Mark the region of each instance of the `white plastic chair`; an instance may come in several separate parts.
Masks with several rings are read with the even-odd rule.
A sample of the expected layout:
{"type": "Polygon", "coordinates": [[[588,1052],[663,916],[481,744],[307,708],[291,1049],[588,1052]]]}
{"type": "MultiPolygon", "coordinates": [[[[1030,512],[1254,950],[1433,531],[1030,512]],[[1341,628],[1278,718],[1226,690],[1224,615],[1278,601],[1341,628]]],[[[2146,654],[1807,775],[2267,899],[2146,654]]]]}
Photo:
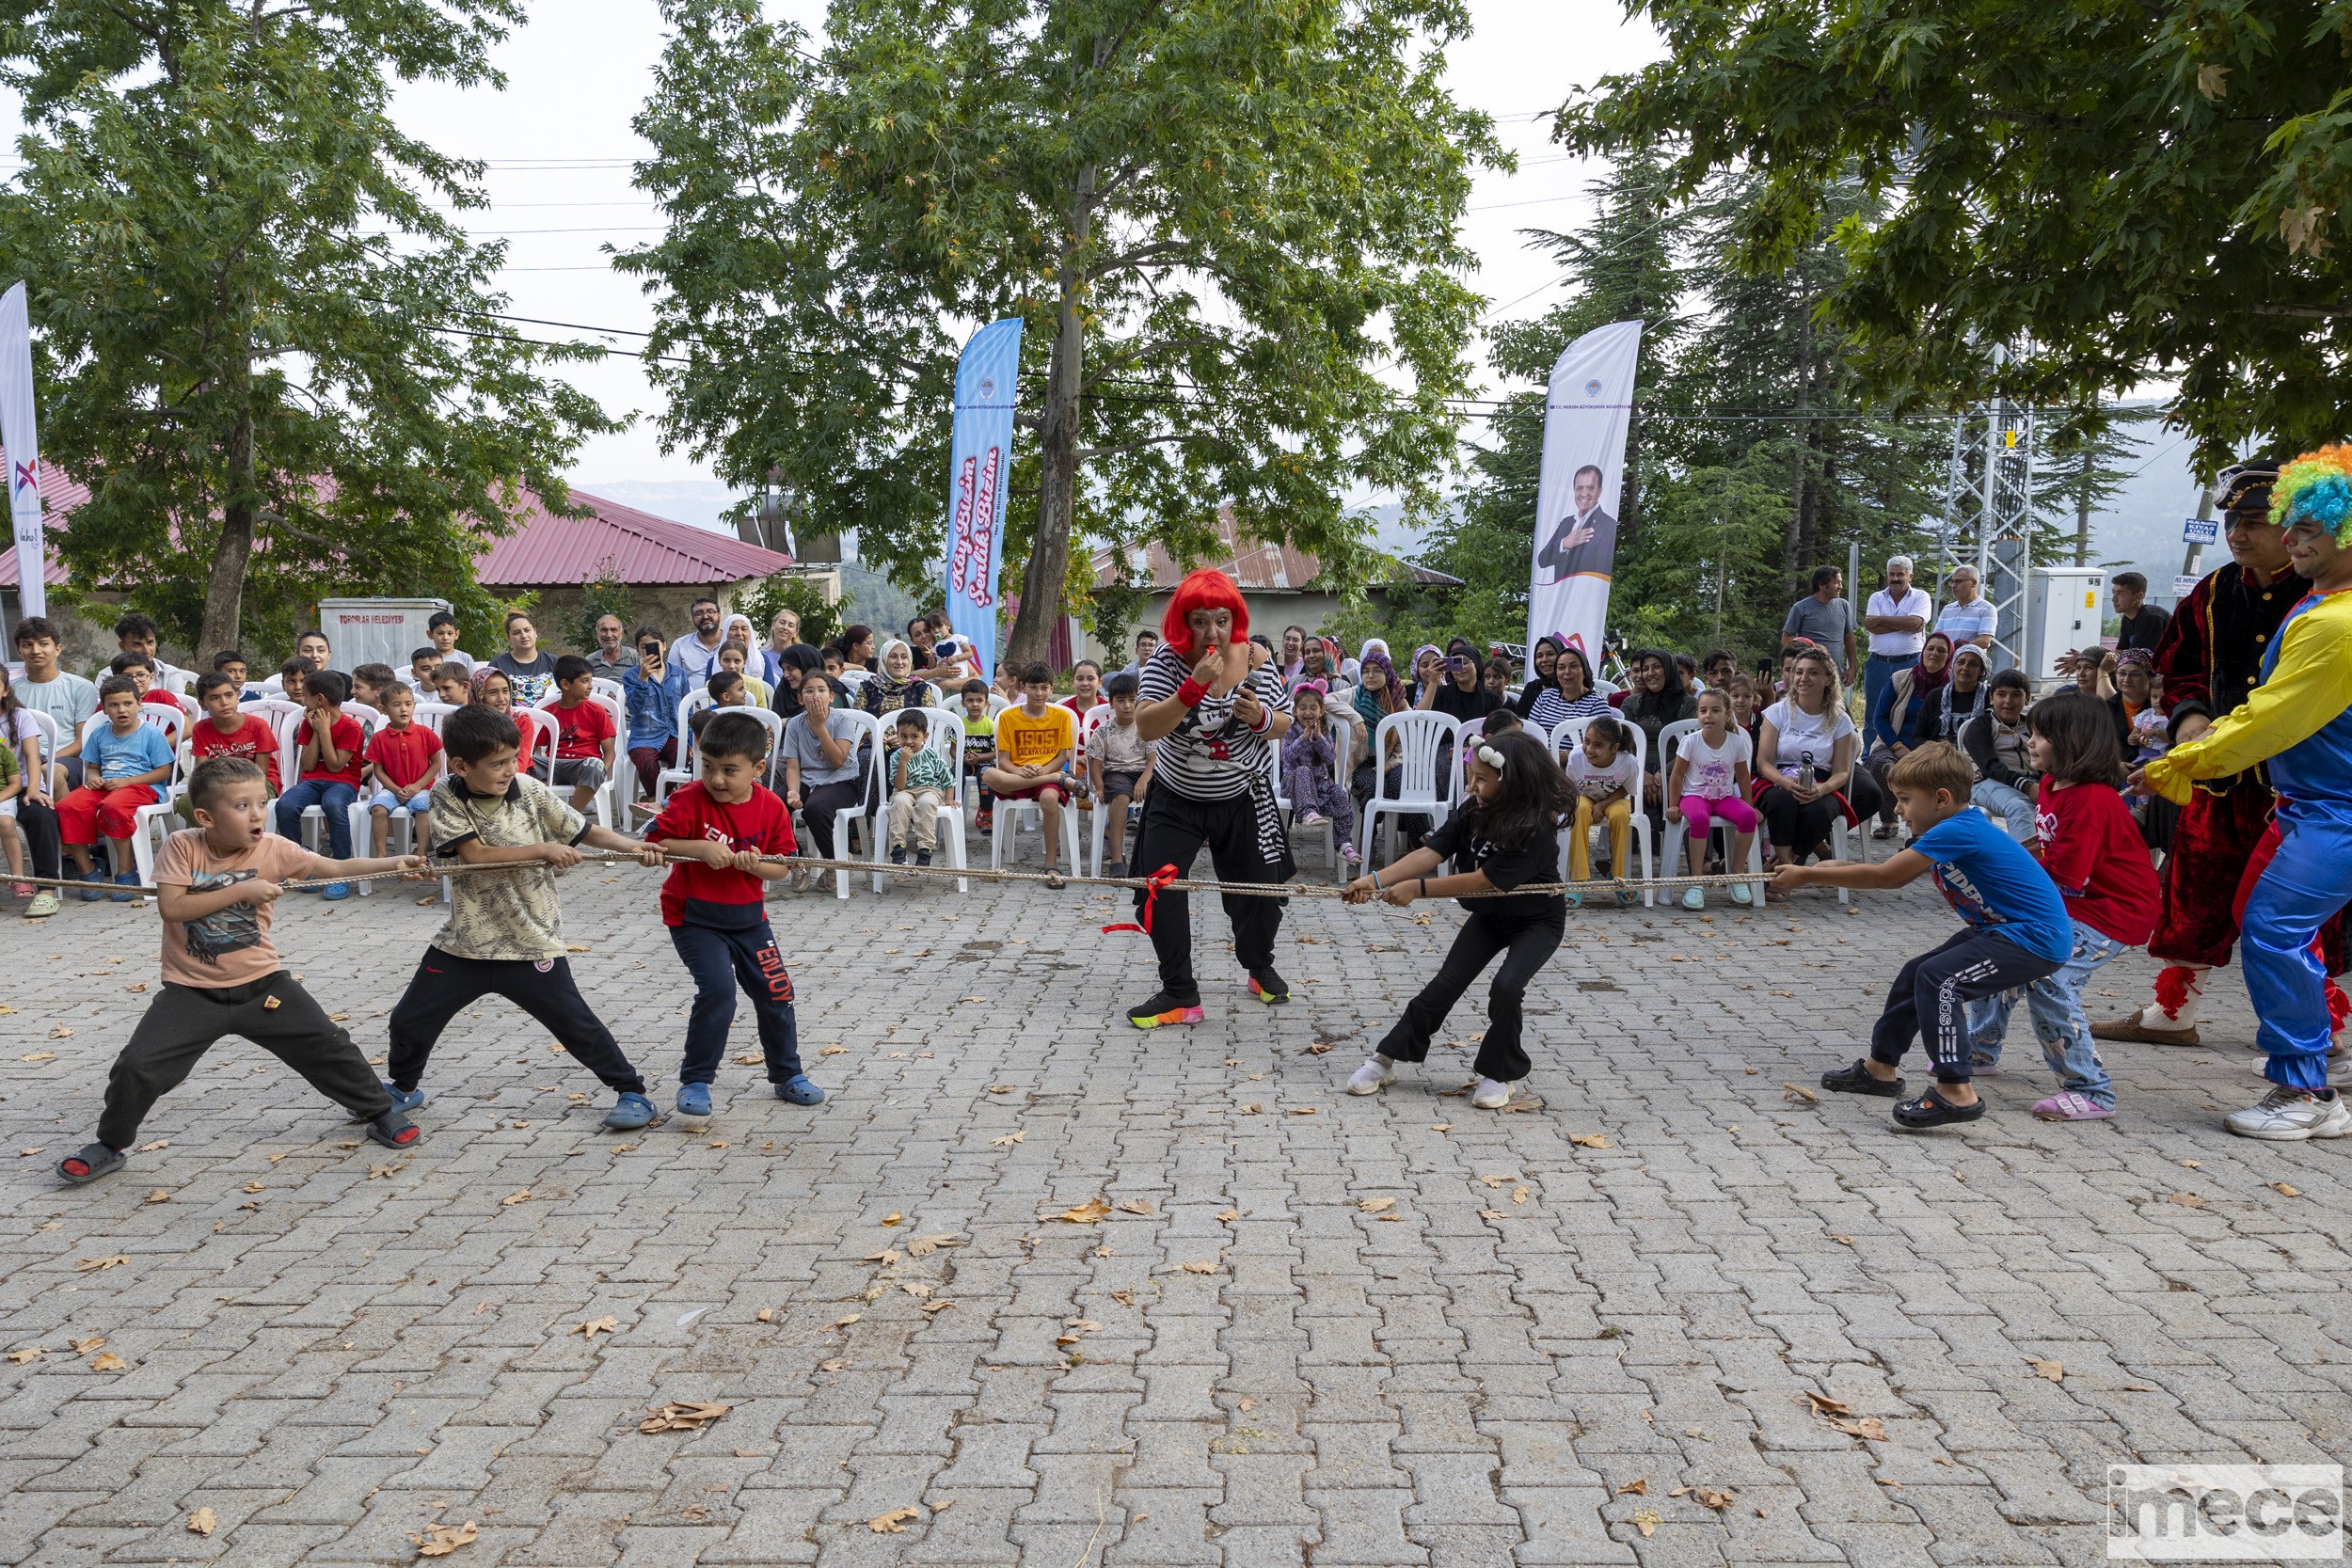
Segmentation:
{"type": "MultiPolygon", "coordinates": [[[[299,756],[307,723],[307,706],[279,701],[262,705],[241,705],[246,709],[262,705],[292,712],[272,714],[271,721],[279,740],[281,790],[290,789],[299,781],[299,756]]],[[[366,744],[383,721],[381,713],[366,705],[349,700],[342,705],[341,713],[359,723],[361,730],[362,778],[364,782],[364,754],[366,744]]],[[[301,841],[316,852],[316,832],[310,830],[314,822],[325,828],[325,808],[315,804],[304,809],[299,825],[303,832],[301,841]]],[[[269,817],[274,832],[277,816],[274,803],[269,817]]],[[[364,796],[364,784],[359,793],[364,796]]]]}
{"type": "MultiPolygon", "coordinates": [[[[968,868],[963,800],[962,741],[961,714],[939,707],[921,708],[930,725],[924,748],[939,754],[947,766],[951,785],[936,810],[936,836],[946,849],[947,863],[961,871],[968,868]]],[[[880,777],[880,761],[876,765],[881,810],[876,832],[870,834],[870,858],[873,863],[872,889],[878,894],[884,890],[887,861],[889,779],[880,777]]],[[[968,879],[960,876],[955,884],[959,893],[968,892],[968,879]]]]}
{"type": "MultiPolygon", "coordinates": [[[[1618,721],[1629,737],[1626,752],[1632,759],[1637,784],[1630,815],[1631,838],[1641,865],[1641,879],[1645,881],[1655,875],[1650,823],[1640,798],[1640,782],[1645,775],[1646,736],[1638,724],[1621,718],[1618,721]]],[[[1565,720],[1554,730],[1551,743],[1554,755],[1562,756],[1580,742],[1584,729],[1597,715],[1583,715],[1565,720]]],[[[1559,844],[1559,875],[1562,881],[1568,880],[1568,838],[1576,830],[1572,822],[1561,832],[1559,844]]],[[[1655,889],[1645,889],[1643,895],[1645,907],[1655,906],[1655,889]]],[[[1613,877],[1625,879],[1627,867],[1612,865],[1613,877]]]]}
{"type": "MultiPolygon", "coordinates": [[[[1409,709],[1385,716],[1375,729],[1371,753],[1374,758],[1375,791],[1367,803],[1359,828],[1363,851],[1371,855],[1381,818],[1426,816],[1438,826],[1447,820],[1458,800],[1458,770],[1447,761],[1458,748],[1462,724],[1452,717],[1433,710],[1409,709]],[[1398,788],[1395,795],[1389,794],[1388,770],[1383,765],[1393,735],[1399,764],[1398,788]]],[[[1383,863],[1398,858],[1391,852],[1382,857],[1383,863]]]]}
{"type": "MultiPolygon", "coordinates": [[[[1009,857],[1018,859],[1014,836],[1022,823],[1032,823],[1041,838],[1044,831],[1041,803],[1035,799],[1018,800],[997,795],[993,800],[993,819],[991,836],[991,869],[1000,868],[1009,857]]],[[[1077,814],[1066,798],[1060,812],[1063,868],[1073,874],[1083,869],[1078,857],[1077,814]]],[[[995,715],[999,766],[1003,766],[1005,753],[1002,735],[1004,713],[1016,710],[1009,706],[995,715]]],[[[1079,727],[1073,723],[1073,736],[1079,727]]]]}
{"type": "Polygon", "coordinates": [[[50,795],[53,800],[65,793],[65,771],[57,757],[61,743],[61,728],[55,717],[45,712],[24,707],[21,711],[29,719],[38,732],[41,765],[47,770],[50,781],[50,795]]]}
{"type": "MultiPolygon", "coordinates": [[[[591,800],[598,825],[610,829],[628,820],[628,802],[622,780],[635,776],[629,759],[626,702],[618,695],[617,682],[594,681],[588,700],[605,711],[614,729],[614,757],[606,781],[591,800]],[[600,689],[612,688],[612,693],[600,689]]],[[[560,741],[560,723],[550,713],[542,729],[548,736],[551,776],[554,748],[560,741]]],[[[562,692],[554,689],[535,706],[534,711],[551,710],[560,701],[562,692]]]]}
{"type": "MultiPolygon", "coordinates": [[[[1343,795],[1349,790],[1352,781],[1351,758],[1357,715],[1327,705],[1327,717],[1333,730],[1334,766],[1338,785],[1343,795]]],[[[1343,884],[1347,879],[1347,866],[1341,861],[1336,822],[1328,818],[1305,830],[1295,821],[1294,803],[1278,787],[1277,805],[1289,820],[1285,831],[1293,833],[1305,831],[1318,835],[1330,863],[1334,884],[1343,884]]],[[[1270,741],[1270,750],[1279,752],[1279,741],[1270,741]]]]}
{"type": "MultiPolygon", "coordinates": [[[[848,718],[861,732],[852,758],[863,768],[864,792],[858,803],[834,814],[835,858],[845,861],[853,860],[849,830],[855,826],[866,836],[868,858],[879,859],[882,855],[882,842],[886,836],[883,806],[887,798],[880,789],[880,760],[882,754],[882,720],[855,708],[837,706],[833,711],[848,718]]],[[[836,899],[848,899],[850,872],[835,870],[836,899]]]]}
{"type": "MultiPolygon", "coordinates": [[[[159,821],[166,824],[164,832],[167,833],[177,824],[176,797],[183,791],[190,766],[190,742],[176,739],[173,749],[172,771],[163,784],[158,800],[135,809],[132,839],[134,865],[142,885],[152,885],[155,847],[152,830],[159,821]]],[[[112,722],[103,711],[86,720],[77,731],[86,750],[90,737],[112,722]]],[[[93,845],[93,863],[99,861],[103,850],[93,845]]],[[[170,732],[160,723],[151,725],[168,736],[170,732]]],[[[48,715],[36,713],[36,721],[49,719],[48,715]]],[[[44,757],[50,754],[44,739],[44,757]]]]}
{"type": "MultiPolygon", "coordinates": [[[[679,754],[677,764],[659,770],[654,803],[657,809],[666,802],[667,794],[673,785],[692,782],[700,777],[699,756],[693,742],[690,721],[692,715],[715,705],[707,689],[695,689],[678,701],[676,711],[676,734],[679,754]]],[[[748,707],[744,710],[777,718],[779,722],[771,726],[772,759],[780,747],[783,725],[782,717],[770,710],[748,707]]]]}
{"type": "MultiPolygon", "coordinates": [[[[1661,731],[1661,780],[1669,785],[1679,744],[1688,736],[1699,732],[1699,721],[1684,720],[1668,724],[1661,731]]],[[[1676,817],[1666,819],[1660,863],[1667,876],[1679,875],[1688,825],[1676,817]]],[[[1762,844],[1765,836],[1760,827],[1752,836],[1748,867],[1758,875],[1751,891],[1757,909],[1762,907],[1764,897],[1762,844]]],[[[1712,817],[1709,835],[1719,830],[1730,838],[1734,829],[1720,817],[1712,817]]],[[[1729,844],[1725,845],[1727,861],[1729,844]]]]}

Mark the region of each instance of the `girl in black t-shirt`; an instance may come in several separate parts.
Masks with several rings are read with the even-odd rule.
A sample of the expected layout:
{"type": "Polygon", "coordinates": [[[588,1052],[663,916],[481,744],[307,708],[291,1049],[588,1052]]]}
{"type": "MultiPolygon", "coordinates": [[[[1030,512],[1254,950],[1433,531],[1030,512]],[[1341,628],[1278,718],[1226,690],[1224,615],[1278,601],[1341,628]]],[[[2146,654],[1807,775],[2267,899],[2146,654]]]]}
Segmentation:
{"type": "Polygon", "coordinates": [[[1510,889],[1555,880],[1558,832],[1570,800],[1565,776],[1541,743],[1520,730],[1475,742],[1466,784],[1471,800],[1415,849],[1388,867],[1354,880],[1343,895],[1352,904],[1379,897],[1401,908],[1424,895],[1461,897],[1469,915],[1443,964],[1346,1085],[1349,1094],[1373,1094],[1394,1080],[1397,1062],[1424,1062],[1434,1036],[1464,991],[1499,953],[1503,956],[1489,991],[1488,1024],[1474,1065],[1480,1076],[1471,1101],[1480,1108],[1501,1109],[1532,1068],[1520,1042],[1522,1001],[1532,977],[1561,945],[1566,909],[1561,892],[1513,894],[1510,889]],[[1455,874],[1432,877],[1451,858],[1455,874]],[[1493,890],[1503,895],[1464,896],[1493,890]]]}

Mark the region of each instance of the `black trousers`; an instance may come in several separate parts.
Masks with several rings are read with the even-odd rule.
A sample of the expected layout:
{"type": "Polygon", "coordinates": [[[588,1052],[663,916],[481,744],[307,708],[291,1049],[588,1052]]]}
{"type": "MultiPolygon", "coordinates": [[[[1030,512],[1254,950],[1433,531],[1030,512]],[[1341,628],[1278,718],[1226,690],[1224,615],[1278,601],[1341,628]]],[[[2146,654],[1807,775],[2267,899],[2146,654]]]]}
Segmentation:
{"type": "Polygon", "coordinates": [[[861,778],[814,785],[803,790],[804,819],[819,859],[835,859],[835,817],[838,812],[857,804],[866,796],[866,782],[861,778]]]}
{"type": "Polygon", "coordinates": [[[2038,958],[1990,929],[1965,926],[1943,944],[1906,962],[1891,986],[1882,1016],[1873,1027],[1870,1053],[1874,1061],[1898,1067],[1915,1037],[1923,1037],[1938,1082],[1965,1083],[1972,1076],[1965,1002],[2022,988],[2057,973],[2066,961],[2038,958]]]}
{"type": "Polygon", "coordinates": [[[1535,917],[1508,917],[1482,909],[1471,910],[1438,972],[1412,1000],[1376,1049],[1394,1061],[1424,1062],[1435,1035],[1462,995],[1498,953],[1504,956],[1489,989],[1488,1024],[1473,1067],[1482,1077],[1511,1083],[1527,1077],[1532,1066],[1522,1045],[1523,999],[1530,982],[1564,942],[1565,900],[1553,896],[1545,914],[1535,917]]]}
{"type": "Polygon", "coordinates": [[[690,924],[669,927],[675,949],[697,985],[689,1019],[680,1084],[714,1084],[735,1016],[737,985],[752,1000],[770,1083],[783,1085],[803,1070],[798,1053],[793,985],[765,917],[750,927],[730,929],[690,924]]]}
{"type": "MultiPolygon", "coordinates": [[[[1219,800],[1198,800],[1179,796],[1162,780],[1151,791],[1129,863],[1132,875],[1147,875],[1171,863],[1184,876],[1205,846],[1218,879],[1231,881],[1268,882],[1288,880],[1293,867],[1265,860],[1260,845],[1255,807],[1249,796],[1219,800]]],[[[1164,990],[1174,997],[1194,1002],[1200,994],[1193,962],[1188,895],[1178,890],[1160,893],[1152,907],[1152,937],[1164,990]]],[[[1276,938],[1286,900],[1264,896],[1224,895],[1220,897],[1234,936],[1235,957],[1245,969],[1272,968],[1276,938]]],[[[1147,898],[1138,891],[1136,905],[1139,920],[1147,898]]]]}
{"type": "MultiPolygon", "coordinates": [[[[1784,785],[1770,786],[1755,802],[1766,827],[1768,842],[1777,850],[1794,850],[1800,858],[1819,850],[1826,857],[1832,824],[1841,816],[1836,798],[1824,793],[1808,802],[1802,802],[1784,785]]],[[[1860,766],[1851,771],[1846,797],[1859,819],[1867,819],[1880,813],[1882,793],[1875,779],[1860,766]]]]}
{"type": "Polygon", "coordinates": [[[58,822],[54,807],[19,797],[17,821],[25,846],[27,871],[34,877],[62,879],[62,848],[58,822]]]}
{"type": "Polygon", "coordinates": [[[156,1100],[184,1081],[203,1054],[223,1037],[236,1034],[264,1048],[303,1076],[320,1093],[355,1115],[370,1120],[392,1108],[389,1097],[352,1038],[288,973],[280,971],[258,981],[231,988],[196,988],[166,981],[111,1069],[97,1133],[99,1141],[119,1150],[129,1148],[156,1100]]]}
{"type": "Polygon", "coordinates": [[[461,1010],[488,995],[500,996],[527,1013],[604,1084],[617,1091],[645,1093],[645,1083],[580,993],[565,958],[544,960],[487,960],[461,958],[429,946],[405,994],[389,1018],[390,1080],[405,1091],[415,1088],[421,1078],[431,1053],[444,1030],[461,1010]]]}

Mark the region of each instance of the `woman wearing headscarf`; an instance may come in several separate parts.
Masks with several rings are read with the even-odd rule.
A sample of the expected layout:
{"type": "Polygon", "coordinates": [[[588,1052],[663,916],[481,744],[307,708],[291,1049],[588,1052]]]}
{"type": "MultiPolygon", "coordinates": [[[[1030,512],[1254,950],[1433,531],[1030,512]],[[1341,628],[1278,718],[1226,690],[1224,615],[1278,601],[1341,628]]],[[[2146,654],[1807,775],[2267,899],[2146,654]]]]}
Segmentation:
{"type": "Polygon", "coordinates": [[[1933,721],[1929,729],[1931,736],[1958,746],[1961,730],[1982,710],[1990,676],[1989,665],[1982,649],[1971,643],[1956,647],[1950,663],[1950,680],[1936,692],[1932,707],[1933,721]]]}
{"type": "MultiPolygon", "coordinates": [[[[1290,696],[1269,660],[1257,656],[1248,641],[1248,610],[1230,577],[1204,568],[1187,576],[1172,595],[1163,622],[1163,641],[1142,668],[1136,722],[1142,740],[1154,745],[1153,781],[1130,863],[1147,874],[1166,865],[1187,869],[1204,846],[1222,881],[1276,883],[1289,880],[1295,872],[1267,772],[1269,752],[1290,726],[1290,696]]],[[[1136,895],[1159,963],[1160,990],[1127,1014],[1138,1028],[1199,1022],[1204,1016],[1192,958],[1188,895],[1166,891],[1136,895]]],[[[1282,906],[1275,897],[1224,895],[1236,958],[1248,972],[1251,992],[1263,1003],[1284,1003],[1290,994],[1273,961],[1282,906]]]]}
{"type": "Polygon", "coordinates": [[[1695,699],[1686,690],[1677,662],[1671,653],[1654,649],[1636,652],[1633,660],[1634,687],[1618,709],[1623,718],[1643,729],[1645,745],[1643,807],[1653,819],[1653,832],[1662,832],[1662,790],[1660,737],[1665,725],[1695,717],[1695,699]]]}
{"type": "Polygon", "coordinates": [[[865,682],[859,698],[862,710],[885,720],[886,725],[898,712],[910,707],[933,707],[943,705],[937,689],[930,682],[914,678],[913,649],[905,641],[894,639],[885,643],[881,658],[882,672],[865,682]]]}
{"type": "Polygon", "coordinates": [[[1893,835],[1895,817],[1894,793],[1887,783],[1887,773],[1903,755],[1934,737],[1935,705],[1951,680],[1952,640],[1944,632],[1928,633],[1915,665],[1892,675],[1871,718],[1870,733],[1875,744],[1862,766],[1881,788],[1880,819],[1872,836],[1883,840],[1893,835]]]}
{"type": "MultiPolygon", "coordinates": [[[[1556,665],[1563,645],[1556,639],[1548,635],[1537,639],[1531,653],[1531,677],[1511,705],[1522,720],[1529,720],[1541,694],[1554,684],[1556,665]]],[[[1584,684],[1589,690],[1591,683],[1588,678],[1584,684]]]]}
{"type": "Polygon", "coordinates": [[[1358,719],[1351,772],[1351,790],[1359,821],[1365,804],[1377,790],[1382,771],[1394,773],[1400,766],[1391,760],[1385,769],[1376,769],[1371,752],[1378,723],[1389,715],[1407,710],[1405,689],[1383,646],[1368,644],[1359,662],[1359,682],[1351,700],[1358,719]]]}

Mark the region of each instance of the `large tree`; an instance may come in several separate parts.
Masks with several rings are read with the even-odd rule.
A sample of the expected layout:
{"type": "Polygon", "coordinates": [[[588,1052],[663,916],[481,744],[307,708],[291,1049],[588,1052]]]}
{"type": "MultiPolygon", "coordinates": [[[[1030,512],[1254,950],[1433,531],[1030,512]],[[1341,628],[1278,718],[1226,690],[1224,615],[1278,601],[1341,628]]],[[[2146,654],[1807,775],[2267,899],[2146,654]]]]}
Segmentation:
{"type": "Polygon", "coordinates": [[[820,528],[858,530],[861,551],[912,587],[932,580],[946,509],[945,447],[954,356],[971,324],[1017,313],[1026,321],[1014,496],[1035,507],[1009,522],[1006,559],[1025,562],[1008,658],[1039,658],[1067,594],[1092,579],[1073,541],[1164,539],[1181,558],[1208,552],[1218,504],[1231,503],[1245,532],[1317,551],[1343,577],[1360,555],[1342,498],[1358,485],[1386,490],[1424,510],[1451,462],[1476,303],[1455,231],[1474,165],[1502,163],[1486,117],[1459,107],[1441,85],[1444,46],[1468,29],[1461,0],[1211,0],[1174,8],[1146,0],[832,0],[820,53],[797,27],[762,19],[756,0],[664,0],[675,35],[638,128],[656,148],[639,174],[670,214],[666,238],[621,260],[656,295],[655,373],[671,395],[663,429],[737,483],[787,482],[820,528]]]}
{"type": "Polygon", "coordinates": [[[1677,184],[1687,194],[1725,169],[1757,172],[1764,189],[1737,233],[1742,261],[1755,269],[1786,266],[1821,231],[1847,182],[1859,180],[1868,199],[1836,230],[1849,267],[1820,300],[1820,327],[1848,339],[1866,392],[1925,406],[1974,400],[1992,385],[2036,406],[2088,410],[2119,388],[2157,377],[2180,382],[2171,415],[2196,437],[2196,460],[2209,470],[2257,436],[2299,444],[2341,436],[2352,420],[2352,255],[2337,215],[2352,208],[2352,87],[2347,85],[2344,7],[2276,0],[2071,0],[2025,8],[1994,0],[1838,0],[1726,8],[1708,0],[1631,0],[1664,40],[1667,57],[1576,98],[1562,114],[1565,139],[1590,151],[1675,140],[1677,184]]]}
{"type": "Polygon", "coordinates": [[[437,204],[481,208],[480,166],[446,157],[399,131],[388,111],[396,80],[497,85],[487,51],[522,14],[516,0],[0,0],[0,79],[22,95],[29,129],[17,142],[26,166],[0,194],[0,256],[26,277],[38,343],[44,456],[92,491],[57,545],[78,586],[116,585],[203,654],[236,643],[248,618],[277,626],[326,590],[468,596],[472,557],[516,506],[518,483],[564,505],[561,468],[585,434],[613,427],[587,397],[539,373],[544,360],[570,354],[520,341],[482,314],[503,304],[489,285],[503,247],[472,245],[437,204]]]}

